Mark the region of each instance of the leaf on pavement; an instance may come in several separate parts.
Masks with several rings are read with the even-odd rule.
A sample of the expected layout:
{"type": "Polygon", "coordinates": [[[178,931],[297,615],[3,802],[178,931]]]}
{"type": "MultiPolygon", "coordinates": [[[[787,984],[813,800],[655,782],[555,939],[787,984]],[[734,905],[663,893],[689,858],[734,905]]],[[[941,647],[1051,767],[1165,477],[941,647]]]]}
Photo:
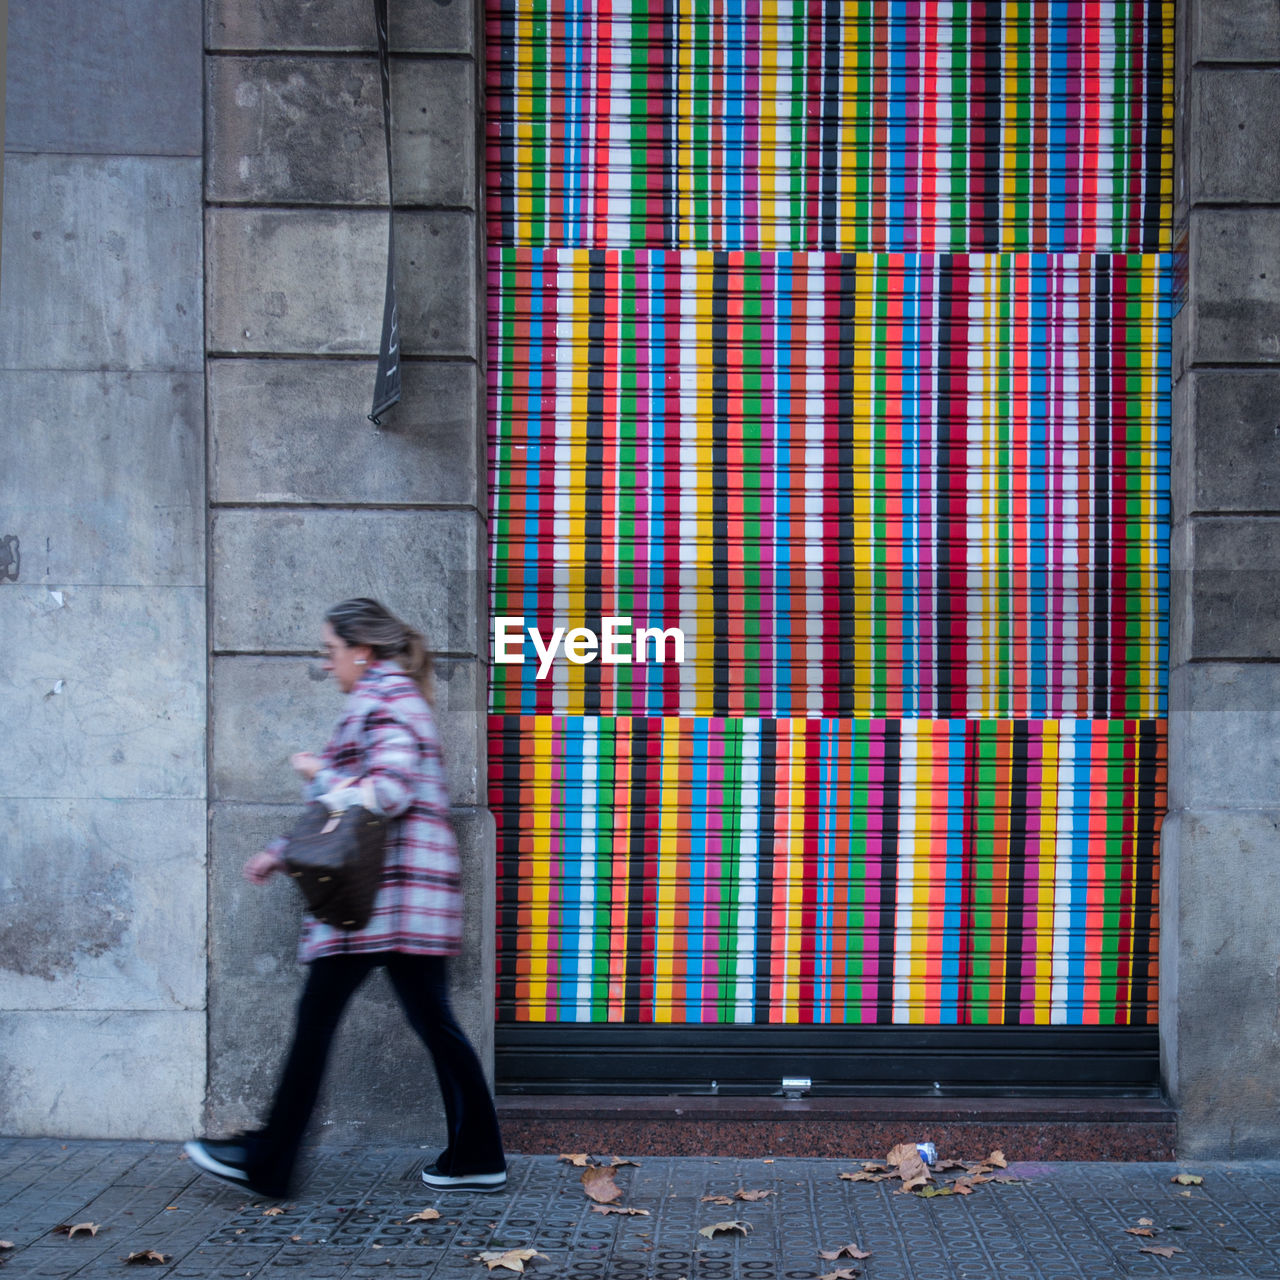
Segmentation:
{"type": "Polygon", "coordinates": [[[263,1216],[278,1216],[284,1214],[285,1210],[279,1206],[274,1206],[263,1210],[263,1216]]]}
{"type": "Polygon", "coordinates": [[[100,1224],[87,1221],[72,1225],[63,1223],[52,1230],[54,1234],[64,1234],[71,1238],[82,1232],[95,1236],[100,1228],[100,1224]]]}
{"type": "Polygon", "coordinates": [[[731,1206],[733,1202],[732,1198],[726,1195],[706,1195],[701,1198],[700,1203],[714,1203],[726,1207],[731,1206]]]}
{"type": "Polygon", "coordinates": [[[870,1182],[874,1183],[886,1180],[893,1175],[886,1173],[878,1173],[865,1170],[855,1173],[842,1172],[838,1175],[840,1179],[855,1182],[870,1182]]]}
{"type": "Polygon", "coordinates": [[[817,1278],[819,1280],[854,1280],[860,1274],[856,1269],[850,1268],[840,1268],[831,1272],[825,1273],[817,1278]]]}
{"type": "Polygon", "coordinates": [[[919,1153],[915,1143],[900,1143],[889,1152],[886,1158],[886,1163],[890,1166],[897,1166],[910,1158],[919,1159],[919,1153]]]}
{"type": "Polygon", "coordinates": [[[951,1185],[949,1189],[953,1194],[962,1195],[969,1195],[973,1193],[974,1187],[974,1180],[969,1178],[958,1178],[951,1185]]]}
{"type": "Polygon", "coordinates": [[[1173,1183],[1184,1186],[1188,1186],[1201,1185],[1204,1180],[1202,1176],[1188,1173],[1180,1173],[1173,1176],[1171,1180],[1173,1183]]]}
{"type": "Polygon", "coordinates": [[[440,1212],[433,1208],[426,1208],[411,1215],[406,1221],[407,1223],[422,1222],[426,1222],[438,1220],[441,1216],[440,1212]]]}
{"type": "Polygon", "coordinates": [[[749,1190],[739,1189],[734,1194],[737,1200],[748,1202],[758,1202],[775,1193],[771,1190],[749,1190]]]}
{"type": "Polygon", "coordinates": [[[751,1223],[735,1220],[715,1223],[699,1229],[699,1234],[712,1238],[718,1233],[731,1233],[736,1232],[746,1236],[752,1228],[751,1223]]]}
{"type": "MultiPolygon", "coordinates": [[[[1154,1220],[1145,1217],[1138,1220],[1138,1225],[1143,1226],[1154,1226],[1154,1220]]],[[[1217,1224],[1223,1227],[1224,1224],[1217,1224]]]]}
{"type": "Polygon", "coordinates": [[[547,1256],[531,1248],[504,1251],[498,1250],[483,1252],[476,1256],[477,1260],[484,1262],[490,1271],[500,1267],[513,1271],[523,1273],[525,1269],[524,1263],[536,1258],[547,1258],[547,1256]]]}
{"type": "Polygon", "coordinates": [[[1157,1235],[1158,1231],[1151,1227],[1138,1226],[1124,1229],[1127,1234],[1143,1237],[1153,1237],[1157,1235]]]}
{"type": "Polygon", "coordinates": [[[904,1177],[901,1191],[906,1192],[910,1192],[918,1188],[926,1186],[931,1180],[931,1176],[927,1169],[922,1167],[922,1171],[910,1178],[904,1177]]]}
{"type": "Polygon", "coordinates": [[[984,1162],[994,1167],[1003,1168],[1007,1168],[1007,1161],[1002,1150],[997,1150],[990,1153],[984,1162]]]}
{"type": "Polygon", "coordinates": [[[639,1162],[630,1159],[613,1156],[610,1161],[610,1167],[616,1168],[624,1166],[629,1166],[640,1167],[639,1162]]]}
{"type": "Polygon", "coordinates": [[[618,1206],[603,1204],[596,1204],[591,1206],[592,1211],[603,1214],[617,1214],[628,1215],[649,1216],[650,1211],[642,1208],[618,1206]]]}
{"type": "Polygon", "coordinates": [[[585,1169],[581,1179],[586,1195],[598,1203],[609,1203],[621,1197],[623,1191],[616,1185],[614,1168],[606,1166],[592,1166],[585,1169]]]}
{"type": "Polygon", "coordinates": [[[589,1155],[586,1153],[562,1153],[559,1157],[560,1160],[567,1161],[577,1167],[587,1167],[591,1164],[589,1155]]]}
{"type": "Polygon", "coordinates": [[[6,1240],[0,1240],[0,1250],[7,1250],[15,1248],[15,1246],[13,1242],[6,1240]]]}
{"type": "Polygon", "coordinates": [[[1185,1251],[1175,1246],[1170,1246],[1148,1245],[1141,1248],[1138,1252],[1169,1258],[1185,1251]]]}
{"type": "MultiPolygon", "coordinates": [[[[948,1196],[956,1194],[954,1187],[950,1186],[941,1187],[937,1186],[922,1186],[917,1194],[924,1198],[931,1198],[939,1196],[948,1196]]],[[[910,1189],[904,1185],[904,1190],[910,1189]]],[[[968,1194],[967,1191],[961,1194],[968,1194]]]]}
{"type": "Polygon", "coordinates": [[[871,1256],[870,1252],[861,1250],[856,1244],[851,1242],[833,1250],[818,1250],[819,1256],[826,1260],[832,1261],[844,1256],[859,1260],[863,1260],[871,1256]]]}
{"type": "Polygon", "coordinates": [[[156,1250],[148,1249],[130,1253],[124,1259],[125,1264],[142,1265],[153,1265],[164,1264],[171,1260],[171,1256],[156,1250]]]}

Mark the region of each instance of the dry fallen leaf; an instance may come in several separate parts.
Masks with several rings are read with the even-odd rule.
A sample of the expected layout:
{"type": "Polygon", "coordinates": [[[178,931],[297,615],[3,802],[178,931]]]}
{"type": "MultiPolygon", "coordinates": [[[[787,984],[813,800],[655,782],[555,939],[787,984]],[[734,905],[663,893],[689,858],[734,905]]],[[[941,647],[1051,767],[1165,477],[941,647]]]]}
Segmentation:
{"type": "Polygon", "coordinates": [[[747,1202],[758,1202],[775,1193],[770,1190],[749,1190],[739,1189],[734,1194],[736,1199],[747,1202]]]}
{"type": "Polygon", "coordinates": [[[747,1235],[752,1228],[751,1223],[734,1220],[716,1223],[700,1229],[698,1233],[712,1239],[716,1234],[722,1232],[729,1233],[736,1232],[747,1235]]]}
{"type": "Polygon", "coordinates": [[[850,1268],[840,1268],[834,1271],[826,1273],[818,1277],[818,1280],[854,1280],[860,1274],[856,1269],[850,1268]]]}
{"type": "Polygon", "coordinates": [[[886,1158],[886,1163],[891,1166],[899,1165],[909,1158],[920,1159],[919,1153],[915,1143],[900,1143],[889,1152],[886,1158]]]}
{"type": "Polygon", "coordinates": [[[923,1171],[916,1175],[909,1178],[904,1177],[900,1192],[910,1192],[918,1188],[926,1186],[932,1178],[927,1169],[923,1169],[923,1171]]]}
{"type": "Polygon", "coordinates": [[[725,1206],[730,1206],[733,1202],[732,1198],[726,1195],[706,1195],[701,1198],[700,1203],[713,1203],[725,1206]]]}
{"type": "MultiPolygon", "coordinates": [[[[922,1198],[931,1198],[939,1196],[948,1196],[956,1194],[954,1187],[922,1186],[918,1193],[922,1198]]],[[[904,1186],[904,1190],[909,1190],[909,1187],[904,1186]]],[[[969,1194],[969,1192],[963,1192],[960,1194],[969,1194]]]]}
{"type": "Polygon", "coordinates": [[[1007,1161],[1002,1150],[997,1150],[990,1153],[985,1162],[994,1167],[1007,1168],[1007,1161]]]}
{"type": "Polygon", "coordinates": [[[876,1173],[865,1171],[855,1173],[839,1173],[840,1179],[855,1182],[878,1182],[886,1180],[890,1176],[886,1173],[876,1173]]]}
{"type": "Polygon", "coordinates": [[[137,1265],[162,1264],[171,1260],[171,1255],[166,1255],[156,1250],[149,1249],[145,1250],[132,1252],[123,1259],[125,1263],[137,1265]]]}
{"type": "Polygon", "coordinates": [[[974,1185],[974,1180],[969,1178],[958,1178],[951,1184],[950,1191],[959,1195],[969,1195],[973,1193],[974,1185]]]}
{"type": "MultiPolygon", "coordinates": [[[[1138,1225],[1143,1226],[1154,1226],[1154,1220],[1145,1217],[1139,1219],[1138,1225]]],[[[1224,1226],[1225,1224],[1220,1223],[1219,1226],[1224,1226]]]]}
{"type": "Polygon", "coordinates": [[[1126,1233],[1143,1237],[1153,1237],[1158,1234],[1157,1230],[1150,1227],[1132,1227],[1124,1229],[1126,1233]]]}
{"type": "Polygon", "coordinates": [[[591,1166],[584,1170],[581,1179],[586,1196],[599,1203],[609,1203],[621,1197],[623,1191],[616,1185],[613,1167],[591,1166]]]}
{"type": "Polygon", "coordinates": [[[847,1256],[854,1259],[861,1260],[871,1257],[870,1252],[861,1250],[856,1244],[851,1242],[834,1250],[818,1250],[819,1256],[826,1260],[835,1260],[843,1256],[847,1256]]]}
{"type": "Polygon", "coordinates": [[[407,1223],[435,1221],[441,1217],[440,1212],[433,1208],[426,1208],[413,1214],[407,1219],[407,1223]]]}
{"type": "Polygon", "coordinates": [[[1181,1197],[1192,1198],[1192,1191],[1188,1189],[1189,1190],[1184,1190],[1178,1193],[1181,1197]]]}
{"type": "Polygon", "coordinates": [[[13,1242],[6,1240],[0,1240],[0,1250],[7,1250],[15,1248],[15,1246],[13,1242]]]}
{"type": "Polygon", "coordinates": [[[615,1214],[645,1216],[649,1216],[650,1211],[642,1208],[618,1206],[603,1204],[596,1204],[591,1206],[592,1211],[603,1214],[615,1214]]]}
{"type": "Polygon", "coordinates": [[[280,1216],[285,1212],[284,1208],[278,1206],[274,1206],[263,1210],[263,1216],[280,1216]]]}
{"type": "Polygon", "coordinates": [[[630,1159],[617,1157],[611,1157],[610,1166],[614,1168],[625,1166],[629,1166],[640,1167],[639,1162],[630,1159]]]}
{"type": "Polygon", "coordinates": [[[100,1224],[89,1222],[83,1222],[74,1225],[62,1224],[55,1228],[53,1233],[60,1234],[65,1234],[70,1238],[81,1232],[85,1232],[95,1237],[100,1228],[100,1224]]]}
{"type": "Polygon", "coordinates": [[[558,1159],[567,1161],[577,1167],[588,1167],[590,1164],[590,1156],[586,1153],[562,1153],[558,1159]]]}
{"type": "Polygon", "coordinates": [[[490,1271],[500,1267],[520,1273],[524,1272],[524,1263],[535,1258],[547,1258],[547,1255],[542,1254],[531,1248],[515,1250],[503,1251],[499,1250],[483,1252],[475,1257],[485,1263],[490,1271]]]}
{"type": "Polygon", "coordinates": [[[1184,1250],[1174,1246],[1164,1246],[1148,1245],[1141,1248],[1139,1252],[1160,1256],[1166,1258],[1170,1258],[1184,1250]]]}
{"type": "Polygon", "coordinates": [[[1204,1180],[1202,1176],[1188,1173],[1179,1173],[1170,1180],[1174,1183],[1185,1186],[1201,1185],[1204,1180]]]}

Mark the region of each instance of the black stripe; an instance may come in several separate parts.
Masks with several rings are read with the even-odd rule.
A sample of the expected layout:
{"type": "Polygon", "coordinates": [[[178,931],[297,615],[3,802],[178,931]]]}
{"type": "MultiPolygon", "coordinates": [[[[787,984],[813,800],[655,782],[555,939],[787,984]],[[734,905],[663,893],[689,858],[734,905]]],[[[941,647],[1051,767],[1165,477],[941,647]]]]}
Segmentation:
{"type": "Polygon", "coordinates": [[[1005,1025],[1019,1025],[1022,1020],[1022,1003],[1021,999],[1025,896],[1027,876],[1027,832],[1028,814],[1027,795],[1028,759],[1031,737],[1028,721],[1016,720],[1012,725],[1009,829],[1010,833],[1006,927],[1006,954],[1004,1020],[1005,1025]]]}
{"type": "MultiPolygon", "coordinates": [[[[599,249],[588,250],[588,385],[586,427],[584,554],[585,580],[583,619],[556,619],[557,625],[566,625],[566,632],[578,626],[586,627],[599,634],[601,630],[603,542],[603,469],[605,360],[604,343],[608,296],[606,287],[605,252],[599,249]]],[[[601,664],[592,660],[581,667],[584,681],[583,704],[585,714],[598,714],[601,706],[600,688],[601,664]]]]}
{"type": "Polygon", "coordinates": [[[1155,899],[1156,871],[1159,844],[1158,825],[1161,813],[1157,806],[1159,795],[1159,758],[1160,727],[1156,721],[1145,720],[1138,723],[1138,746],[1136,808],[1136,861],[1133,912],[1133,947],[1131,961],[1130,986],[1131,1023],[1146,1024],[1151,1011],[1146,996],[1152,977],[1153,946],[1158,916],[1155,899]]]}
{"type": "Polygon", "coordinates": [[[1145,169],[1143,186],[1144,196],[1142,244],[1144,252],[1159,252],[1163,247],[1160,220],[1163,149],[1162,95],[1164,87],[1165,31],[1162,20],[1162,5],[1160,0],[1146,0],[1145,126],[1144,137],[1145,169]]]}
{"type": "Polygon", "coordinates": [[[821,187],[819,222],[821,248],[832,251],[838,248],[839,223],[838,216],[837,189],[840,160],[839,136],[842,113],[840,98],[841,32],[842,0],[825,0],[823,23],[823,63],[821,135],[819,172],[821,187]]]}
{"type": "Polygon", "coordinates": [[[893,978],[896,920],[897,843],[899,823],[899,784],[901,749],[901,721],[887,719],[884,723],[885,740],[883,798],[881,829],[881,867],[878,939],[878,971],[876,1013],[876,1022],[891,1023],[893,1018],[893,978]]]}
{"type": "Polygon", "coordinates": [[[855,255],[842,255],[840,273],[840,360],[847,370],[839,379],[836,432],[839,452],[838,479],[842,534],[847,527],[847,535],[840,538],[838,570],[839,602],[828,601],[828,607],[837,609],[841,656],[837,691],[839,715],[852,716],[856,707],[855,666],[853,661],[857,642],[856,632],[858,619],[856,606],[854,562],[858,551],[853,538],[854,495],[855,491],[853,365],[856,348],[855,331],[857,280],[855,255]],[[845,654],[850,663],[845,666],[845,654]]]}
{"type": "Polygon", "coordinates": [[[729,621],[726,607],[730,597],[728,547],[729,535],[728,512],[728,252],[716,252],[713,256],[712,289],[712,505],[713,649],[713,715],[729,715],[729,621]]]}
{"type": "Polygon", "coordinates": [[[775,819],[776,753],[778,721],[761,719],[760,791],[757,911],[755,955],[755,995],[753,1021],[758,1024],[770,1023],[770,1006],[773,868],[774,864],[774,825],[775,819]]]}
{"type": "Polygon", "coordinates": [[[1109,714],[1110,670],[1111,476],[1110,472],[1112,347],[1111,340],[1111,313],[1112,291],[1111,258],[1101,255],[1096,258],[1093,295],[1094,347],[1093,391],[1094,427],[1093,465],[1095,470],[1092,519],[1094,546],[1091,608],[1093,612],[1092,639],[1094,666],[1091,707],[1094,717],[1104,718],[1109,714]]]}
{"type": "Polygon", "coordinates": [[[642,1004],[643,965],[647,959],[643,929],[644,897],[648,874],[646,855],[645,818],[649,810],[646,775],[649,749],[649,720],[635,716],[631,721],[631,766],[630,770],[631,812],[627,857],[628,873],[628,896],[626,934],[626,964],[624,994],[624,1022],[639,1022],[642,1004]]]}

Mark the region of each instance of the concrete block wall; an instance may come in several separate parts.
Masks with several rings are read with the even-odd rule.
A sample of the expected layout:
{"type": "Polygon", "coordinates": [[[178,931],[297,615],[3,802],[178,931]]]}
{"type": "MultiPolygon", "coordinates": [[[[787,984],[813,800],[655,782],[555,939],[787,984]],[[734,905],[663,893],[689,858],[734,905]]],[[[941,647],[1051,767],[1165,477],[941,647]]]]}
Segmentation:
{"type": "Polygon", "coordinates": [[[1173,595],[1170,686],[1170,811],[1162,837],[1161,1025],[1165,1080],[1179,1111],[1179,1151],[1183,1156],[1270,1157],[1280,1142],[1280,807],[1280,351],[1280,150],[1274,125],[1280,100],[1280,8],[1268,0],[1191,0],[1179,6],[1177,221],[1186,234],[1187,288],[1175,324],[1173,595]]]}
{"type": "Polygon", "coordinates": [[[0,719],[8,741],[0,791],[0,1132],[30,1135],[177,1138],[199,1124],[205,1081],[206,906],[205,685],[206,664],[200,0],[9,0],[0,304],[0,601],[0,719]]]}
{"type": "MultiPolygon", "coordinates": [[[[468,892],[467,952],[454,967],[455,1005],[484,1059],[492,1061],[493,835],[483,793],[486,606],[482,308],[477,150],[477,10],[471,0],[393,0],[390,6],[403,399],[377,429],[368,420],[382,316],[387,230],[385,156],[372,4],[362,0],[207,0],[205,37],[207,322],[211,616],[210,1042],[207,1128],[220,1133],[258,1120],[284,1050],[301,973],[293,959],[300,909],[293,886],[281,881],[257,890],[239,878],[243,861],[296,816],[298,791],[287,757],[322,744],[342,702],[317,660],[322,612],[339,598],[371,594],[422,627],[439,657],[438,706],[468,892]]],[[[442,1112],[430,1066],[379,975],[355,1003],[342,1030],[316,1120],[319,1139],[443,1140],[442,1112]]]]}

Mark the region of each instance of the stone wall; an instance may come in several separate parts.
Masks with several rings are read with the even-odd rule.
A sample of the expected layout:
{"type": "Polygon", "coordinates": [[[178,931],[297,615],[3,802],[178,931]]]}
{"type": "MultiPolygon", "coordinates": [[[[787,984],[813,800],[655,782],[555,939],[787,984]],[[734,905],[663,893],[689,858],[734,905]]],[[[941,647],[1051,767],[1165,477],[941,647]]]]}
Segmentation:
{"type": "MultiPolygon", "coordinates": [[[[294,888],[283,880],[256,890],[239,878],[242,862],[295,815],[298,791],[287,756],[322,745],[342,700],[316,658],[323,610],[345,596],[374,595],[423,628],[439,657],[438,706],[468,890],[467,952],[454,970],[457,1010],[487,1061],[492,1047],[493,829],[483,805],[486,589],[481,279],[478,220],[476,11],[470,0],[393,0],[390,6],[403,399],[377,429],[368,420],[382,316],[387,230],[385,157],[372,5],[363,0],[208,0],[206,7],[206,210],[211,616],[210,1050],[207,1125],[215,1133],[253,1123],[266,1100],[284,1049],[300,974],[293,957],[299,914],[294,888]]],[[[317,1119],[322,1140],[364,1136],[433,1142],[444,1135],[430,1066],[378,974],[344,1023],[317,1119]]]]}
{"type": "Polygon", "coordinates": [[[29,1135],[179,1138],[197,1127],[205,1084],[205,557],[200,0],[14,0],[9,6],[3,232],[0,280],[0,718],[8,744],[0,774],[0,1131],[29,1135]]]}
{"type": "Polygon", "coordinates": [[[1188,288],[1175,322],[1173,609],[1171,632],[1170,810],[1162,838],[1161,1025],[1166,1083],[1179,1110],[1179,1152],[1184,1156],[1270,1157],[1280,1141],[1280,674],[1280,150],[1275,129],[1280,96],[1280,8],[1270,0],[1192,0],[1179,6],[1177,217],[1186,234],[1188,288]]]}

